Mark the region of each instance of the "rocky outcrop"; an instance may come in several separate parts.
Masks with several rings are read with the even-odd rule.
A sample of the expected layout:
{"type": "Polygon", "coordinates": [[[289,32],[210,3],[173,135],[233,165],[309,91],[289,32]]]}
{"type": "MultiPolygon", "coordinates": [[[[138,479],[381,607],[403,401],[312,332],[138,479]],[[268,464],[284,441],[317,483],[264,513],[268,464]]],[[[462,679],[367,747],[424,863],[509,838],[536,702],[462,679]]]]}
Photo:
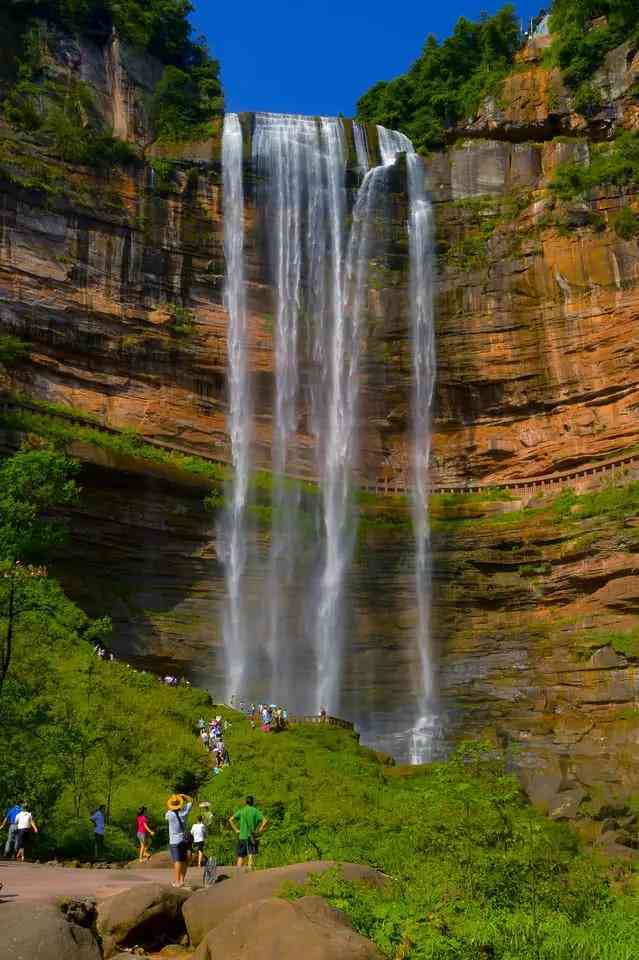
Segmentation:
{"type": "Polygon", "coordinates": [[[273,898],[259,900],[237,909],[211,931],[195,953],[194,960],[214,960],[222,956],[227,960],[251,960],[258,955],[264,960],[292,960],[298,956],[302,943],[304,955],[308,960],[382,960],[382,954],[373,943],[354,931],[350,923],[340,911],[330,907],[319,897],[304,897],[294,902],[273,898]]]}
{"type": "Polygon", "coordinates": [[[104,955],[107,959],[117,953],[119,948],[143,945],[150,949],[158,950],[169,943],[178,942],[185,932],[185,926],[182,914],[182,908],[192,892],[154,883],[143,883],[101,901],[98,906],[97,928],[102,940],[104,955]]]}
{"type": "Polygon", "coordinates": [[[4,960],[66,960],[101,960],[102,955],[97,941],[90,930],[68,921],[58,907],[40,903],[2,903],[2,924],[0,928],[0,954],[4,960]]]}
{"type": "MultiPolygon", "coordinates": [[[[196,892],[186,903],[183,910],[190,941],[194,945],[198,946],[212,929],[218,930],[228,917],[237,915],[238,919],[247,908],[268,901],[277,895],[283,884],[303,885],[310,876],[320,874],[337,865],[332,861],[312,861],[306,863],[268,869],[246,874],[237,874],[232,881],[226,881],[211,888],[196,892]]],[[[361,865],[345,863],[340,865],[341,872],[346,880],[379,885],[383,880],[383,876],[372,868],[361,865]]],[[[241,920],[242,931],[247,935],[251,925],[241,920]]],[[[233,929],[241,924],[233,923],[233,929]]]]}

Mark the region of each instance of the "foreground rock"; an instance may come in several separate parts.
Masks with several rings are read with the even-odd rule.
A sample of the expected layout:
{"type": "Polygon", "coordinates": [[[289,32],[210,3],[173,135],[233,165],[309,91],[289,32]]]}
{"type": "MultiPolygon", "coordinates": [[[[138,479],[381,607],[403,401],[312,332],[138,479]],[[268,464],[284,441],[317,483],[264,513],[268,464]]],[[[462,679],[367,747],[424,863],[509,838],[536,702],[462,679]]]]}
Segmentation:
{"type": "Polygon", "coordinates": [[[161,949],[164,945],[178,941],[185,934],[185,926],[181,908],[192,892],[154,883],[146,884],[127,890],[101,901],[98,905],[97,927],[103,941],[104,957],[109,959],[122,947],[142,946],[152,949],[161,949]]]}
{"type": "Polygon", "coordinates": [[[195,953],[194,960],[251,960],[258,957],[262,960],[297,960],[303,952],[304,960],[381,960],[382,955],[374,945],[355,931],[343,914],[331,907],[320,897],[306,897],[294,902],[272,898],[255,901],[236,910],[208,934],[195,953]]]}
{"type": "MultiPolygon", "coordinates": [[[[322,873],[338,864],[332,861],[312,861],[302,864],[296,864],[245,874],[238,874],[233,880],[229,880],[193,894],[183,908],[183,914],[191,943],[198,946],[210,931],[218,926],[235,911],[250,904],[275,896],[284,883],[303,884],[309,875],[322,873]]],[[[384,876],[368,866],[347,863],[339,865],[346,880],[363,881],[376,886],[384,883],[384,876]]]]}
{"type": "Polygon", "coordinates": [[[133,860],[126,865],[126,869],[136,870],[141,869],[168,869],[172,868],[172,862],[168,851],[158,851],[150,856],[149,859],[140,863],[138,859],[133,860]]]}
{"type": "Polygon", "coordinates": [[[68,921],[59,908],[49,904],[19,903],[7,903],[0,906],[0,957],[4,960],[101,960],[101,953],[95,938],[90,930],[68,921]]]}

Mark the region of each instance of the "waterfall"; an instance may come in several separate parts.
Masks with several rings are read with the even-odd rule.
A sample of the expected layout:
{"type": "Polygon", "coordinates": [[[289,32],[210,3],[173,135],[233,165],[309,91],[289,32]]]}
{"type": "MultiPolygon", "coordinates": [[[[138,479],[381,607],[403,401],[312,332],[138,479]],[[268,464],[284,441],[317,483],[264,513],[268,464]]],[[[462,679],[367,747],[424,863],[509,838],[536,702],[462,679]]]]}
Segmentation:
{"type": "Polygon", "coordinates": [[[248,374],[247,345],[247,324],[244,277],[244,244],[243,137],[237,114],[227,114],[224,119],[222,147],[224,233],[224,249],[226,262],[225,305],[228,315],[228,417],[232,454],[233,470],[220,539],[223,544],[227,590],[227,605],[223,632],[226,664],[227,699],[241,693],[248,651],[242,585],[247,555],[246,510],[248,494],[252,429],[252,413],[248,374]]]}
{"type": "Polygon", "coordinates": [[[436,723],[436,690],[430,616],[432,572],[428,507],[432,409],[436,374],[433,290],[433,221],[432,206],[426,192],[424,167],[411,142],[404,134],[377,126],[380,153],[383,164],[393,164],[401,151],[406,154],[409,208],[409,305],[413,377],[411,396],[411,504],[415,542],[415,584],[417,615],[417,646],[419,658],[420,678],[417,692],[417,711],[409,737],[409,754],[412,763],[425,762],[432,754],[436,723]]]}
{"type": "Polygon", "coordinates": [[[340,710],[345,634],[350,621],[346,598],[356,529],[353,490],[358,458],[359,379],[369,303],[369,269],[380,218],[387,213],[390,171],[401,152],[406,155],[409,199],[409,298],[413,365],[411,446],[420,676],[415,678],[417,707],[411,732],[411,758],[418,760],[428,753],[434,690],[430,629],[430,553],[428,517],[426,508],[434,370],[431,210],[424,186],[424,169],[407,136],[377,127],[381,165],[372,168],[366,128],[353,124],[353,144],[361,180],[349,215],[346,136],[342,120],[256,113],[251,137],[257,235],[264,245],[273,300],[272,486],[270,527],[260,580],[264,583],[258,618],[250,633],[241,595],[247,559],[247,507],[253,415],[248,387],[243,222],[242,137],[238,116],[230,114],[224,124],[223,149],[226,280],[225,302],[229,313],[229,421],[235,471],[227,511],[225,560],[228,598],[225,626],[227,689],[232,694],[267,696],[297,709],[340,710]],[[304,492],[290,477],[313,472],[319,479],[319,497],[304,492]],[[314,438],[315,464],[308,457],[308,434],[314,438]]]}
{"type": "Polygon", "coordinates": [[[407,159],[409,202],[409,240],[410,270],[409,283],[413,378],[411,413],[412,417],[412,512],[416,543],[416,578],[418,646],[421,671],[421,689],[419,695],[419,713],[411,740],[411,762],[418,763],[431,758],[436,722],[436,691],[430,615],[432,578],[430,532],[428,509],[432,411],[436,373],[433,286],[433,224],[432,205],[427,197],[424,183],[425,173],[421,159],[413,152],[408,152],[407,159]]]}

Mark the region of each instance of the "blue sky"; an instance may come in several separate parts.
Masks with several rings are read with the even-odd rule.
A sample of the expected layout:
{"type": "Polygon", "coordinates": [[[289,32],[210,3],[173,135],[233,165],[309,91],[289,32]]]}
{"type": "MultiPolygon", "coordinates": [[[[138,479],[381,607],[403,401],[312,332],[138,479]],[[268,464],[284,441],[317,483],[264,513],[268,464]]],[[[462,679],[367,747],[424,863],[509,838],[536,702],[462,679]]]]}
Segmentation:
{"type": "MultiPolygon", "coordinates": [[[[221,62],[228,111],[260,110],[318,115],[353,114],[357,98],[377,80],[390,78],[405,71],[419,53],[427,35],[432,32],[440,40],[448,36],[458,16],[477,17],[483,9],[492,14],[503,4],[476,0],[456,0],[452,3],[409,0],[362,0],[358,3],[346,0],[220,0],[193,0],[196,10],[192,19],[196,31],[207,37],[213,53],[221,62]]],[[[541,1],[521,0],[517,5],[518,14],[525,19],[538,12],[541,1]]]]}

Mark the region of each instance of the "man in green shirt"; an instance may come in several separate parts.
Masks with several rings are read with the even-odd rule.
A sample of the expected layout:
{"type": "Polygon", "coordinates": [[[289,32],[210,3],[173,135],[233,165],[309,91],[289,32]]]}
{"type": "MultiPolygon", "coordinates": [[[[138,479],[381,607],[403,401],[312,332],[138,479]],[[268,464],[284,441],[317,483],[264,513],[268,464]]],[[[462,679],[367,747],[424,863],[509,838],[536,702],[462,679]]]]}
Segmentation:
{"type": "Polygon", "coordinates": [[[237,851],[237,866],[242,868],[248,855],[248,868],[252,870],[254,863],[254,858],[259,849],[258,835],[264,832],[269,822],[255,805],[253,796],[247,796],[245,806],[238,809],[229,820],[229,824],[238,835],[239,839],[237,851]]]}

